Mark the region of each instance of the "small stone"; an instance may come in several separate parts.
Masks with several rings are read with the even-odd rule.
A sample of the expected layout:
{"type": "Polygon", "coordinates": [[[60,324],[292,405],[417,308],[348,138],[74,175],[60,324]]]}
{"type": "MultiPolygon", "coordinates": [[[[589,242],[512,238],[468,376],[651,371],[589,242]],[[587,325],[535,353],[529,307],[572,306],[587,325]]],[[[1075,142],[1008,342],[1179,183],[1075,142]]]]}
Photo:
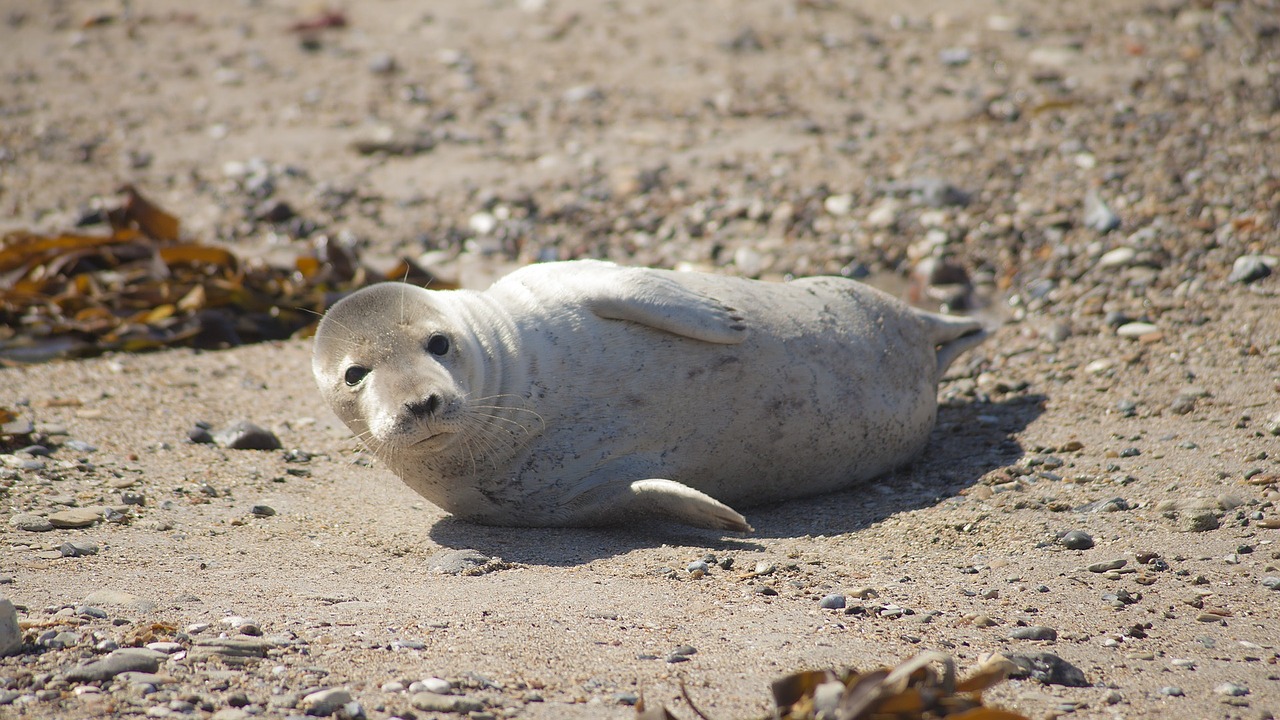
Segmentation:
{"type": "Polygon", "coordinates": [[[1183,697],[1185,694],[1181,688],[1176,686],[1166,686],[1159,689],[1160,694],[1171,697],[1183,697]]]}
{"type": "Polygon", "coordinates": [[[709,572],[710,566],[705,562],[701,560],[697,560],[689,563],[686,567],[687,572],[692,573],[699,573],[703,575],[709,572]]]}
{"type": "Polygon", "coordinates": [[[1121,558],[1107,561],[1102,561],[1091,564],[1085,567],[1089,572],[1098,573],[1103,573],[1124,567],[1127,563],[1126,559],[1121,558]]]}
{"type": "Polygon", "coordinates": [[[1108,252],[1102,255],[1097,262],[1097,266],[1103,268],[1108,268],[1123,267],[1129,265],[1136,257],[1137,253],[1133,248],[1127,247],[1119,247],[1108,252]]]}
{"type": "Polygon", "coordinates": [[[185,647],[180,643],[169,641],[158,641],[149,643],[144,646],[148,649],[163,653],[170,655],[182,651],[185,647]]]}
{"type": "Polygon", "coordinates": [[[46,532],[54,529],[54,526],[47,518],[30,514],[15,514],[9,520],[10,525],[15,529],[30,532],[46,532]]]}
{"type": "Polygon", "coordinates": [[[245,421],[240,421],[214,434],[214,438],[217,443],[231,449],[244,450],[276,450],[282,447],[280,440],[274,433],[253,423],[245,421]]]}
{"type": "Polygon", "coordinates": [[[404,684],[399,681],[389,681],[380,685],[380,691],[388,693],[398,693],[403,691],[406,689],[404,684]]]}
{"type": "Polygon", "coordinates": [[[1236,259],[1233,264],[1232,270],[1228,278],[1228,282],[1248,284],[1267,277],[1272,274],[1277,259],[1259,255],[1245,255],[1236,259]]]}
{"type": "Polygon", "coordinates": [[[869,587],[865,587],[853,591],[849,594],[861,600],[875,599],[880,597],[879,593],[874,589],[869,587]]]}
{"type": "Polygon", "coordinates": [[[1180,530],[1187,532],[1204,532],[1217,529],[1220,523],[1216,514],[1213,510],[1206,508],[1192,508],[1178,513],[1178,525],[1180,530]]]}
{"type": "Polygon", "coordinates": [[[453,689],[451,683],[443,679],[436,677],[427,677],[420,681],[423,689],[427,692],[444,695],[450,693],[453,689]]]}
{"type": "Polygon", "coordinates": [[[190,442],[197,444],[211,444],[215,443],[214,436],[207,427],[195,426],[187,432],[187,436],[190,442]]]}
{"type": "Polygon", "coordinates": [[[1084,225],[1099,233],[1104,234],[1118,228],[1122,221],[1101,198],[1097,193],[1091,191],[1086,196],[1084,204],[1084,225]]]}
{"type": "Polygon", "coordinates": [[[1275,591],[1280,591],[1280,577],[1272,576],[1267,576],[1262,578],[1260,582],[1262,586],[1275,591]]]}
{"type": "Polygon", "coordinates": [[[939,60],[944,65],[952,67],[961,66],[969,63],[972,58],[972,51],[967,48],[961,47],[955,47],[951,48],[944,48],[939,53],[939,60]]]}
{"type": "Polygon", "coordinates": [[[0,598],[0,658],[16,653],[21,649],[23,636],[19,623],[16,608],[12,602],[6,598],[0,598]]]}
{"type": "Polygon", "coordinates": [[[1033,654],[1019,654],[1007,655],[1008,659],[1018,666],[1019,670],[1011,673],[1010,677],[1015,678],[1029,677],[1046,685],[1057,685],[1069,687],[1086,687],[1090,685],[1083,671],[1053,653],[1035,653],[1033,654]]]}
{"type": "Polygon", "coordinates": [[[1234,683],[1229,682],[1218,685],[1213,689],[1216,694],[1233,697],[1240,697],[1250,694],[1249,688],[1234,683]]]}
{"type": "Polygon", "coordinates": [[[252,506],[250,511],[253,516],[265,518],[273,516],[277,514],[276,510],[270,506],[262,504],[252,506]]]}
{"type": "Polygon", "coordinates": [[[76,541],[69,541],[62,544],[59,549],[62,557],[80,557],[96,555],[99,551],[99,546],[95,543],[91,541],[78,540],[76,541]]]}
{"type": "Polygon", "coordinates": [[[842,609],[846,607],[846,599],[844,595],[836,594],[828,594],[821,599],[820,603],[820,607],[824,609],[842,609]]]}
{"type": "Polygon", "coordinates": [[[1010,631],[1010,638],[1023,640],[1054,641],[1057,639],[1057,631],[1053,628],[1045,626],[1030,626],[1026,627],[1019,627],[1010,631]]]}
{"type": "Polygon", "coordinates": [[[69,682],[96,682],[110,679],[124,672],[137,672],[154,673],[158,670],[160,661],[167,657],[165,654],[143,648],[123,648],[111,652],[106,658],[73,668],[64,675],[69,682]]]}
{"type": "Polygon", "coordinates": [[[134,491],[126,491],[121,494],[121,500],[122,504],[134,506],[141,506],[145,505],[145,496],[143,493],[134,491]]]}
{"type": "Polygon", "coordinates": [[[102,520],[104,507],[73,508],[48,515],[48,521],[56,528],[81,528],[90,526],[102,520]]]}
{"type": "Polygon", "coordinates": [[[335,688],[317,691],[304,696],[298,707],[305,711],[307,715],[325,717],[333,714],[353,699],[350,692],[341,688],[335,688]]]}
{"type": "Polygon", "coordinates": [[[242,636],[223,638],[212,638],[199,640],[190,648],[188,657],[193,660],[209,659],[216,656],[242,658],[262,658],[273,645],[271,641],[242,636]]]}
{"type": "Polygon", "coordinates": [[[1094,547],[1094,539],[1086,532],[1079,530],[1073,530],[1064,534],[1059,538],[1058,542],[1065,547],[1072,550],[1086,550],[1094,547]]]}
{"type": "Polygon", "coordinates": [[[386,75],[391,74],[397,71],[398,65],[396,59],[389,53],[381,52],[374,55],[371,59],[368,66],[371,73],[378,75],[386,75]]]}
{"type": "Polygon", "coordinates": [[[1153,323],[1143,322],[1129,322],[1117,327],[1116,334],[1121,337],[1135,339],[1158,332],[1160,328],[1153,323]]]}
{"type": "Polygon", "coordinates": [[[428,712],[461,713],[481,712],[484,708],[484,704],[478,700],[463,696],[449,696],[426,692],[421,692],[413,695],[410,700],[411,705],[416,708],[428,712]]]}
{"type": "Polygon", "coordinates": [[[486,565],[492,558],[473,549],[460,549],[458,550],[446,551],[436,554],[429,559],[427,564],[429,571],[437,574],[458,575],[468,570],[486,565]]]}

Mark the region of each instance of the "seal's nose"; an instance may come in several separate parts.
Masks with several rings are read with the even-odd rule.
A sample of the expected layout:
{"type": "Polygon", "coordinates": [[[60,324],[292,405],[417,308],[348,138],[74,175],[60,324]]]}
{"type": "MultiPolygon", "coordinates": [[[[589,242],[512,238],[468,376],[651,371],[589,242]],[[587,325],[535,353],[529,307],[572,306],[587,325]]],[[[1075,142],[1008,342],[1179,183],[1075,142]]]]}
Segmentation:
{"type": "Polygon", "coordinates": [[[424,399],[411,402],[405,405],[407,411],[415,417],[421,418],[433,415],[436,411],[441,403],[441,399],[439,395],[433,394],[424,399]]]}

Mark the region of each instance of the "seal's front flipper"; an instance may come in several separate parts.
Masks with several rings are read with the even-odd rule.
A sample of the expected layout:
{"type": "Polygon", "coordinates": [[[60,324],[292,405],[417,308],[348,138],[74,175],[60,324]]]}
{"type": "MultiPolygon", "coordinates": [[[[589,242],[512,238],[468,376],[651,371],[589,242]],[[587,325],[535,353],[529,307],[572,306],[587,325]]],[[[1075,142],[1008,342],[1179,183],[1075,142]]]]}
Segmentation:
{"type": "Polygon", "coordinates": [[[598,486],[580,495],[571,503],[570,524],[600,524],[600,520],[632,522],[637,515],[657,516],[695,527],[738,532],[749,532],[753,530],[742,515],[706,494],[675,481],[663,479],[646,479],[635,481],[615,481],[598,486]]]}
{"type": "Polygon", "coordinates": [[[716,344],[739,344],[749,335],[746,322],[740,313],[713,298],[686,287],[663,272],[637,268],[616,268],[616,272],[597,275],[588,287],[584,287],[584,302],[591,311],[602,318],[631,321],[674,334],[716,344]]]}

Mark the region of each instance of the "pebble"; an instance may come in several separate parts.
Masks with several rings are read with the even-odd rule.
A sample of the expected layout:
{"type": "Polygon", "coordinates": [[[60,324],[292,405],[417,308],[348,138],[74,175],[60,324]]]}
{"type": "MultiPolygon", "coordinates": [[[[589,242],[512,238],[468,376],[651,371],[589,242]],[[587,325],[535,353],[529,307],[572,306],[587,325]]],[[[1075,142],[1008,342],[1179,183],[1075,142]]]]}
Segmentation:
{"type": "Polygon", "coordinates": [[[96,682],[110,679],[124,672],[137,672],[154,673],[158,670],[160,662],[167,657],[165,654],[143,648],[123,648],[111,652],[106,658],[73,668],[64,675],[69,682],[96,682]]]}
{"type": "Polygon", "coordinates": [[[1116,331],[1116,334],[1121,337],[1135,339],[1158,332],[1160,328],[1153,323],[1143,322],[1129,322],[1119,326],[1116,331]]]}
{"type": "Polygon", "coordinates": [[[1273,272],[1276,259],[1260,255],[1245,255],[1235,259],[1228,281],[1235,283],[1248,284],[1267,277],[1273,272]]]}
{"type": "Polygon", "coordinates": [[[458,575],[473,568],[482,567],[492,559],[475,549],[458,549],[460,550],[445,551],[432,556],[427,563],[429,571],[437,574],[458,575]]]}
{"type": "Polygon", "coordinates": [[[1280,591],[1280,577],[1274,576],[1267,576],[1262,578],[1260,582],[1262,586],[1275,591],[1280,591]]]}
{"type": "Polygon", "coordinates": [[[689,563],[686,567],[687,572],[692,573],[698,573],[705,574],[709,572],[710,566],[705,562],[701,560],[697,560],[689,563]]]}
{"type": "Polygon", "coordinates": [[[820,607],[824,609],[842,609],[846,607],[846,599],[844,595],[838,594],[828,594],[821,599],[820,603],[820,607]]]}
{"type": "Polygon", "coordinates": [[[0,658],[15,653],[22,647],[22,633],[19,623],[16,608],[8,598],[0,598],[0,658]]]}
{"type": "Polygon", "coordinates": [[[371,73],[378,75],[387,75],[395,73],[398,68],[398,64],[395,58],[389,53],[381,52],[374,55],[371,59],[368,66],[371,73]]]}
{"type": "Polygon", "coordinates": [[[1058,542],[1065,547],[1072,550],[1086,550],[1094,547],[1094,539],[1086,532],[1079,530],[1073,530],[1064,534],[1059,538],[1058,542]]]}
{"type": "Polygon", "coordinates": [[[449,694],[453,689],[451,683],[443,679],[436,677],[428,677],[410,686],[411,691],[416,692],[423,691],[442,695],[449,694]],[[413,690],[414,686],[420,685],[420,690],[413,690]]]}
{"type": "Polygon", "coordinates": [[[273,645],[270,641],[244,636],[236,637],[203,639],[196,641],[189,651],[188,657],[193,660],[209,659],[216,656],[246,658],[262,658],[273,645]]]}
{"type": "Polygon", "coordinates": [[[47,518],[30,514],[14,514],[9,521],[10,525],[15,529],[30,532],[46,532],[54,529],[54,526],[47,518]]]}
{"type": "Polygon", "coordinates": [[[1126,559],[1121,558],[1107,561],[1102,561],[1090,564],[1086,568],[1089,572],[1098,573],[1102,573],[1124,567],[1127,563],[1126,559]]]}
{"type": "Polygon", "coordinates": [[[483,712],[484,704],[478,700],[464,696],[449,696],[426,692],[422,692],[413,695],[410,700],[411,705],[416,708],[428,712],[461,713],[483,712]]]}
{"type": "Polygon", "coordinates": [[[89,443],[78,440],[72,439],[66,441],[62,446],[78,453],[90,454],[98,451],[97,447],[89,443]]]}
{"type": "Polygon", "coordinates": [[[1220,525],[1217,515],[1213,510],[1206,508],[1193,508],[1178,513],[1178,526],[1180,530],[1188,532],[1204,532],[1217,529],[1220,525]]]}
{"type": "Polygon", "coordinates": [[[1024,640],[1053,641],[1057,640],[1057,630],[1046,626],[1029,626],[1016,628],[1010,631],[1010,638],[1024,640]]]}
{"type": "Polygon", "coordinates": [[[1103,254],[1097,262],[1097,266],[1103,268],[1111,268],[1127,266],[1136,258],[1137,252],[1133,248],[1127,247],[1120,247],[1103,254]]]}
{"type": "Polygon", "coordinates": [[[95,507],[73,508],[48,515],[48,521],[56,528],[70,529],[88,527],[102,520],[104,507],[96,506],[95,507]]]}
{"type": "Polygon", "coordinates": [[[1235,697],[1240,697],[1250,694],[1248,688],[1238,684],[1227,682],[1219,685],[1214,688],[1215,693],[1221,695],[1235,697]]]}
{"type": "Polygon", "coordinates": [[[1181,688],[1176,686],[1166,686],[1159,689],[1160,694],[1171,697],[1183,697],[1185,694],[1181,688]]]}
{"type": "Polygon", "coordinates": [[[1028,677],[1047,685],[1057,685],[1069,687],[1086,687],[1090,685],[1083,671],[1053,653],[1018,654],[1006,655],[1008,659],[1020,668],[1020,672],[1016,671],[1009,677],[1028,677]]]}
{"type": "Polygon", "coordinates": [[[307,715],[325,717],[333,714],[353,700],[349,691],[341,688],[333,688],[313,692],[305,696],[299,704],[299,709],[306,711],[307,715]]]}
{"type": "Polygon", "coordinates": [[[1100,234],[1104,234],[1118,228],[1121,223],[1121,219],[1101,198],[1097,193],[1091,191],[1086,196],[1084,203],[1084,225],[1100,234]]]}
{"type": "Polygon", "coordinates": [[[279,449],[283,446],[278,438],[273,432],[248,421],[239,421],[213,434],[214,440],[219,444],[231,449],[244,450],[274,450],[279,449]]]}
{"type": "Polygon", "coordinates": [[[214,437],[208,428],[198,425],[188,430],[187,435],[189,441],[196,444],[212,444],[215,442],[214,437]]]}
{"type": "Polygon", "coordinates": [[[380,691],[388,693],[397,693],[405,690],[406,688],[402,682],[398,681],[389,681],[380,685],[380,691]]]}
{"type": "Polygon", "coordinates": [[[81,540],[64,542],[59,548],[62,557],[81,557],[95,555],[99,553],[99,547],[96,542],[81,540]]]}
{"type": "Polygon", "coordinates": [[[181,651],[184,649],[182,644],[170,641],[158,641],[147,643],[144,647],[148,649],[157,651],[170,655],[181,651]]]}
{"type": "Polygon", "coordinates": [[[250,511],[253,516],[265,518],[273,516],[277,514],[276,510],[270,506],[262,504],[253,505],[250,511]]]}
{"type": "Polygon", "coordinates": [[[1085,504],[1074,508],[1074,512],[1087,513],[1118,512],[1133,509],[1133,507],[1126,499],[1119,497],[1112,497],[1085,504]]]}

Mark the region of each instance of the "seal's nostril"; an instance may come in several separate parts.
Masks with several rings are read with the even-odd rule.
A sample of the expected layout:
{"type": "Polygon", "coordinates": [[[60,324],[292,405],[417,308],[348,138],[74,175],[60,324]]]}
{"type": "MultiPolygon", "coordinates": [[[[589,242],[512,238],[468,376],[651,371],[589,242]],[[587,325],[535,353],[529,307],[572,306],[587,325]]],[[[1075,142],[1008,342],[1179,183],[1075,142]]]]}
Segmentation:
{"type": "Polygon", "coordinates": [[[424,399],[406,403],[406,408],[410,413],[416,417],[423,417],[433,415],[438,409],[441,402],[440,396],[433,394],[424,399]]]}

